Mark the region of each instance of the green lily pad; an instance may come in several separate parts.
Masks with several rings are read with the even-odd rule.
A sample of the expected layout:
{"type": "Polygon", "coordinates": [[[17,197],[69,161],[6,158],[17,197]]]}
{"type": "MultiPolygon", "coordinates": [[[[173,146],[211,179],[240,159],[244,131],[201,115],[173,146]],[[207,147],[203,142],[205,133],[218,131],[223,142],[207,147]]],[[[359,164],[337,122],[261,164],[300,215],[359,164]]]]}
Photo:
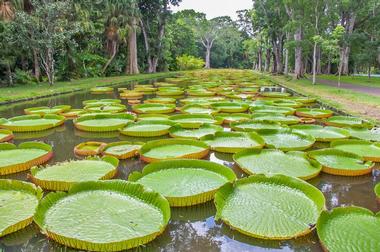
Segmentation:
{"type": "Polygon", "coordinates": [[[215,203],[217,211],[215,216],[216,220],[221,219],[228,225],[240,232],[246,235],[259,238],[278,240],[290,239],[308,234],[312,231],[322,210],[325,208],[325,200],[321,191],[304,181],[296,178],[283,175],[266,176],[262,174],[261,174],[238,180],[234,184],[228,183],[219,189],[215,196],[215,203]]]}
{"type": "Polygon", "coordinates": [[[194,104],[191,104],[183,106],[180,110],[182,113],[191,114],[213,114],[217,112],[217,110],[212,109],[205,106],[194,104]]]}
{"type": "Polygon", "coordinates": [[[251,119],[251,115],[250,114],[240,113],[217,113],[216,115],[215,113],[215,118],[222,119],[223,121],[223,123],[228,124],[228,123],[240,121],[245,120],[249,120],[251,119]]]}
{"type": "Polygon", "coordinates": [[[108,104],[104,105],[88,105],[84,107],[85,110],[89,112],[96,112],[94,113],[100,112],[113,113],[117,113],[122,112],[126,110],[126,106],[122,104],[108,104]]]}
{"type": "Polygon", "coordinates": [[[190,89],[186,91],[189,96],[196,96],[201,97],[214,96],[215,94],[215,92],[209,91],[205,89],[190,89]]]}
{"type": "Polygon", "coordinates": [[[174,104],[160,104],[154,103],[148,104],[150,103],[146,104],[141,104],[133,105],[132,108],[134,112],[138,113],[161,114],[165,114],[174,112],[176,107],[175,106],[174,104]]]}
{"type": "Polygon", "coordinates": [[[178,125],[172,127],[169,131],[170,136],[173,137],[178,138],[199,139],[204,136],[211,134],[215,134],[216,132],[223,131],[223,127],[216,125],[208,124],[204,124],[198,128],[192,129],[184,128],[178,125]]]}
{"type": "Polygon", "coordinates": [[[372,161],[376,162],[380,162],[380,143],[373,143],[369,141],[353,139],[348,139],[344,140],[338,140],[331,142],[331,147],[337,149],[342,150],[348,152],[354,153],[360,156],[364,157],[364,160],[372,161]]]}
{"type": "Polygon", "coordinates": [[[320,164],[314,160],[309,159],[304,152],[297,151],[293,151],[285,153],[279,150],[274,150],[265,149],[261,150],[245,150],[234,154],[233,158],[234,160],[242,170],[248,174],[276,174],[276,173],[303,179],[310,179],[318,176],[322,168],[320,164]]]}
{"type": "Polygon", "coordinates": [[[283,114],[279,113],[255,113],[252,115],[252,119],[257,120],[266,121],[279,122],[279,123],[288,125],[292,124],[296,124],[300,122],[300,120],[298,117],[290,115],[287,116],[283,114]]]}
{"type": "Polygon", "coordinates": [[[334,113],[334,112],[330,110],[311,108],[301,108],[296,110],[296,115],[302,117],[313,118],[317,119],[318,118],[326,118],[331,117],[334,113]]]}
{"type": "Polygon", "coordinates": [[[377,184],[376,185],[374,189],[376,196],[378,199],[380,203],[380,183],[379,183],[377,184]]]}
{"type": "Polygon", "coordinates": [[[222,120],[221,118],[217,118],[210,115],[200,114],[185,114],[183,115],[174,115],[169,117],[169,120],[171,120],[179,125],[184,128],[198,128],[205,124],[214,124],[218,125],[222,124],[222,120]]]}
{"type": "Polygon", "coordinates": [[[120,129],[120,133],[124,135],[130,136],[143,137],[152,137],[165,135],[169,133],[169,130],[175,123],[169,120],[143,120],[141,121],[128,123],[124,128],[120,129]]]}
{"type": "Polygon", "coordinates": [[[81,103],[85,106],[94,105],[102,106],[101,105],[117,104],[120,104],[121,102],[121,100],[117,99],[100,99],[98,100],[86,100],[81,103]]]}
{"type": "Polygon", "coordinates": [[[153,98],[147,99],[143,102],[146,103],[150,103],[167,104],[174,104],[176,103],[176,99],[168,97],[155,97],[157,98],[153,98]]]}
{"type": "Polygon", "coordinates": [[[144,161],[149,163],[161,160],[172,159],[180,159],[184,158],[193,159],[199,159],[205,157],[209,152],[209,147],[206,143],[199,141],[187,139],[161,139],[147,142],[141,147],[140,152],[140,158],[144,161]]]}
{"type": "Polygon", "coordinates": [[[295,109],[288,107],[273,106],[265,105],[255,105],[257,106],[253,106],[249,109],[254,113],[278,113],[286,115],[290,115],[294,114],[295,110],[295,109]]]}
{"type": "Polygon", "coordinates": [[[265,144],[264,139],[255,132],[216,132],[215,135],[208,135],[201,138],[201,140],[210,145],[211,149],[220,152],[231,153],[235,153],[242,150],[247,149],[261,149],[265,144]]]}
{"type": "Polygon", "coordinates": [[[156,92],[157,95],[161,97],[173,97],[182,96],[184,93],[184,91],[180,89],[176,88],[164,88],[166,89],[162,89],[156,92]]]}
{"type": "Polygon", "coordinates": [[[33,184],[21,181],[16,180],[0,179],[0,200],[1,204],[0,211],[0,237],[4,236],[8,234],[12,233],[24,228],[32,223],[35,212],[39,201],[42,197],[42,190],[34,186],[33,184]]]}
{"type": "Polygon", "coordinates": [[[183,159],[179,160],[174,160],[162,161],[150,164],[144,167],[142,173],[138,172],[132,173],[129,177],[129,181],[137,182],[158,192],[167,198],[171,206],[189,206],[203,203],[213,199],[216,190],[226,183],[234,181],[236,177],[233,171],[229,168],[219,164],[203,160],[196,160],[183,159]]]}
{"type": "Polygon", "coordinates": [[[289,129],[282,129],[278,130],[258,130],[259,135],[263,137],[268,147],[278,149],[285,151],[291,151],[304,150],[310,148],[316,141],[314,137],[310,135],[302,133],[301,132],[289,129]]]}
{"type": "Polygon", "coordinates": [[[269,97],[278,98],[287,97],[291,96],[291,94],[286,92],[260,92],[260,95],[264,97],[269,97]]]}
{"type": "Polygon", "coordinates": [[[267,121],[248,120],[244,121],[231,122],[230,126],[232,130],[239,131],[248,132],[260,130],[265,129],[269,129],[278,130],[283,128],[281,124],[277,122],[267,121]]]}
{"type": "Polygon", "coordinates": [[[379,240],[380,228],[380,213],[375,214],[369,210],[364,208],[353,206],[343,207],[334,208],[331,212],[323,211],[317,223],[317,230],[318,236],[325,250],[330,252],[353,251],[357,252],[380,251],[380,244],[379,240]]]}
{"type": "Polygon", "coordinates": [[[350,132],[345,129],[340,128],[331,126],[327,126],[325,127],[318,125],[295,125],[291,127],[292,129],[300,131],[306,134],[312,135],[318,141],[324,142],[328,142],[341,139],[345,139],[350,137],[350,132]]]}
{"type": "Polygon", "coordinates": [[[41,115],[50,114],[59,114],[63,112],[67,111],[71,109],[71,106],[67,105],[58,105],[60,106],[49,107],[45,106],[41,107],[36,107],[28,108],[24,109],[25,114],[30,114],[28,115],[35,114],[41,115]]]}
{"type": "Polygon", "coordinates": [[[143,144],[144,143],[138,142],[134,142],[134,143],[126,141],[122,141],[120,142],[116,142],[110,143],[105,146],[103,150],[103,154],[106,155],[115,157],[119,159],[127,159],[138,155],[138,152],[143,144]]]}
{"type": "Polygon", "coordinates": [[[363,157],[360,156],[353,153],[343,151],[338,149],[329,148],[327,149],[322,149],[308,152],[308,156],[316,160],[323,166],[322,169],[323,172],[335,175],[350,176],[356,176],[371,173],[372,169],[374,165],[371,161],[364,161],[363,157]]]}
{"type": "Polygon", "coordinates": [[[113,178],[116,174],[119,161],[115,157],[106,157],[100,158],[91,157],[83,160],[77,160],[59,163],[45,167],[35,167],[31,169],[31,180],[36,184],[44,189],[52,191],[66,191],[70,189],[70,187],[76,183],[87,181],[91,181],[109,179],[113,178]]]}
{"type": "Polygon", "coordinates": [[[295,108],[302,107],[303,105],[303,104],[294,100],[286,99],[277,99],[279,100],[275,100],[271,101],[272,105],[277,106],[284,107],[288,107],[295,108]]]}
{"type": "Polygon", "coordinates": [[[60,115],[64,116],[66,118],[75,118],[79,116],[85,112],[85,110],[83,109],[71,109],[65,112],[60,113],[60,115]]]}
{"type": "Polygon", "coordinates": [[[13,140],[14,135],[13,135],[12,131],[4,129],[0,129],[0,143],[2,142],[6,142],[11,140],[12,138],[13,140]]]}
{"type": "Polygon", "coordinates": [[[324,122],[326,125],[339,127],[359,127],[372,128],[372,124],[371,123],[367,121],[356,117],[344,116],[333,116],[329,118],[324,120],[324,122]]]}
{"type": "Polygon", "coordinates": [[[374,128],[370,130],[366,128],[356,127],[351,127],[346,129],[350,132],[350,135],[354,138],[371,141],[375,141],[380,142],[380,128],[374,128]]]}
{"type": "Polygon", "coordinates": [[[64,123],[65,119],[63,116],[51,114],[47,114],[43,116],[37,115],[29,115],[19,116],[13,117],[8,119],[0,118],[0,127],[2,127],[13,131],[14,132],[27,132],[40,131],[49,129],[60,126],[64,123]]]}
{"type": "Polygon", "coordinates": [[[47,144],[39,142],[24,142],[17,146],[13,144],[7,143],[0,143],[0,175],[3,175],[15,173],[27,170],[36,165],[42,164],[48,161],[53,155],[51,146],[47,144]]]}
{"type": "Polygon", "coordinates": [[[96,94],[102,94],[109,93],[113,93],[113,88],[111,87],[95,87],[90,89],[91,93],[96,94]]]}
{"type": "Polygon", "coordinates": [[[248,104],[243,103],[231,102],[215,102],[217,103],[212,103],[210,106],[216,110],[227,113],[239,113],[247,111],[249,107],[248,104]]]}
{"type": "Polygon", "coordinates": [[[74,125],[77,129],[85,131],[98,132],[116,131],[122,128],[135,119],[133,115],[129,114],[96,114],[94,115],[88,115],[82,116],[74,120],[74,125]]]}
{"type": "Polygon", "coordinates": [[[168,115],[164,114],[139,114],[137,120],[139,121],[148,120],[152,121],[150,120],[166,120],[170,117],[168,115]]]}
{"type": "Polygon", "coordinates": [[[34,220],[41,230],[51,239],[66,246],[82,250],[99,251],[121,251],[145,244],[153,240],[163,232],[170,218],[170,207],[168,201],[161,195],[146,188],[139,184],[118,180],[112,181],[96,181],[79,183],[70,188],[68,193],[60,192],[50,193],[43,199],[38,207],[34,220]]]}

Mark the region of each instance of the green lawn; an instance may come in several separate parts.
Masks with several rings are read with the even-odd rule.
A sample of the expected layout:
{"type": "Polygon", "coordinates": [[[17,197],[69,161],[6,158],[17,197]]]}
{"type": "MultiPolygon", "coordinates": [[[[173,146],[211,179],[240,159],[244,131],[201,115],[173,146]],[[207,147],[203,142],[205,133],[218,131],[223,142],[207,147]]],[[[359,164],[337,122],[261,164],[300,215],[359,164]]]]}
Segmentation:
{"type": "Polygon", "coordinates": [[[367,119],[372,120],[378,123],[380,122],[380,97],[357,92],[345,89],[323,85],[312,85],[311,81],[306,79],[296,80],[290,77],[280,76],[272,76],[271,78],[276,82],[293,90],[304,95],[317,98],[320,101],[326,104],[349,114],[360,116],[367,119]]]}
{"type": "Polygon", "coordinates": [[[33,98],[55,94],[66,92],[71,92],[79,90],[84,90],[89,89],[96,86],[105,86],[119,84],[130,81],[141,81],[156,78],[161,78],[175,75],[175,72],[166,72],[162,73],[148,74],[131,75],[111,77],[105,77],[82,79],[72,81],[68,82],[58,82],[53,86],[51,87],[46,83],[23,85],[17,85],[13,87],[0,88],[0,102],[5,102],[22,99],[29,98],[33,98]]]}
{"type": "MultiPolygon", "coordinates": [[[[379,77],[375,77],[369,78],[366,76],[341,76],[341,82],[344,83],[348,83],[356,85],[373,87],[377,87],[380,88],[380,79],[379,77]]],[[[317,76],[317,80],[318,82],[318,78],[323,79],[335,81],[338,83],[338,76],[334,75],[319,75],[317,76]]]]}

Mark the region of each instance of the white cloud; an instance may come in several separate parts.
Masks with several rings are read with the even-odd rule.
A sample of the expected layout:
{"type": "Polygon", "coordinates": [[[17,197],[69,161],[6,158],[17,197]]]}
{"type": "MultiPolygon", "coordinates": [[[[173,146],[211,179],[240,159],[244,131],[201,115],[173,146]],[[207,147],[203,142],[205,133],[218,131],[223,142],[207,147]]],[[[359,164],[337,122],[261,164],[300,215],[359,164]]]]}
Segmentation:
{"type": "Polygon", "coordinates": [[[174,12],[186,9],[193,9],[198,12],[206,13],[208,19],[220,16],[230,16],[234,19],[236,19],[236,11],[244,9],[248,9],[252,8],[252,0],[182,0],[179,6],[171,7],[174,12]]]}

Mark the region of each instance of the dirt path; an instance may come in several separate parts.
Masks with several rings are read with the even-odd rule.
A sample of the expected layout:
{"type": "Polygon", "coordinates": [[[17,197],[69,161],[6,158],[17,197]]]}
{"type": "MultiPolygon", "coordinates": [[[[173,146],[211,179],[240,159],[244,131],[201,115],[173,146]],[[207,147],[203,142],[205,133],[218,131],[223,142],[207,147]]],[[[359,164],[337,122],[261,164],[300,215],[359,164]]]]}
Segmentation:
{"type": "Polygon", "coordinates": [[[348,83],[341,82],[341,84],[342,85],[338,86],[338,83],[335,81],[317,78],[317,82],[326,85],[339,88],[352,90],[353,91],[369,94],[369,95],[380,96],[380,88],[363,86],[357,85],[352,84],[348,83]]]}

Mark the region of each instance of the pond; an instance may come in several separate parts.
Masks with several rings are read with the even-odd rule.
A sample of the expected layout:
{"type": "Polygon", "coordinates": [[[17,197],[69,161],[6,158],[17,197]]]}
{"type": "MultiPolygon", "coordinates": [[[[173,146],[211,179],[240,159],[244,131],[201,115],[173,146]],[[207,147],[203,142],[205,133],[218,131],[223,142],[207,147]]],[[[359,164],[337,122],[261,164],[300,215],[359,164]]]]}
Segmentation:
{"type": "MultiPolygon", "coordinates": [[[[138,251],[280,251],[322,251],[315,231],[308,235],[301,238],[285,241],[274,241],[251,238],[231,229],[220,221],[215,221],[214,216],[216,211],[213,203],[209,202],[204,204],[191,207],[172,208],[172,216],[169,224],[164,233],[152,242],[135,250],[138,251]]],[[[373,191],[374,186],[380,179],[380,170],[375,170],[369,175],[351,177],[335,176],[323,173],[308,182],[320,189],[325,196],[327,209],[331,209],[338,206],[355,205],[364,207],[376,212],[380,210],[376,202],[376,197],[373,191]]],[[[54,151],[54,158],[48,162],[52,163],[79,158],[74,155],[73,148],[80,143],[93,140],[106,142],[127,141],[136,141],[145,142],[156,138],[138,138],[121,135],[117,132],[107,133],[95,133],[79,131],[74,126],[71,120],[67,120],[64,125],[51,130],[33,133],[16,133],[13,142],[17,144],[27,141],[34,140],[42,141],[51,145],[54,151]]],[[[73,249],[66,248],[47,238],[39,232],[35,224],[24,229],[0,239],[0,251],[77,251],[73,249]]],[[[114,94],[92,94],[88,92],[77,93],[35,101],[20,103],[13,105],[7,105],[7,110],[0,110],[0,117],[7,118],[23,114],[23,108],[39,106],[52,106],[64,104],[70,105],[74,108],[81,108],[83,100],[110,98],[119,98],[116,88],[114,94]]],[[[136,158],[120,162],[118,169],[118,178],[125,180],[132,171],[141,171],[145,164],[136,158]]],[[[231,154],[212,152],[207,159],[229,167],[235,172],[238,178],[248,176],[234,165],[231,154]]],[[[23,180],[27,180],[28,171],[0,177],[23,180]]],[[[118,86],[130,88],[134,85],[126,84],[118,86]]],[[[265,91],[285,91],[272,88],[265,91]]],[[[319,148],[327,146],[319,144],[319,148]]],[[[122,104],[126,104],[125,99],[122,104]]]]}

